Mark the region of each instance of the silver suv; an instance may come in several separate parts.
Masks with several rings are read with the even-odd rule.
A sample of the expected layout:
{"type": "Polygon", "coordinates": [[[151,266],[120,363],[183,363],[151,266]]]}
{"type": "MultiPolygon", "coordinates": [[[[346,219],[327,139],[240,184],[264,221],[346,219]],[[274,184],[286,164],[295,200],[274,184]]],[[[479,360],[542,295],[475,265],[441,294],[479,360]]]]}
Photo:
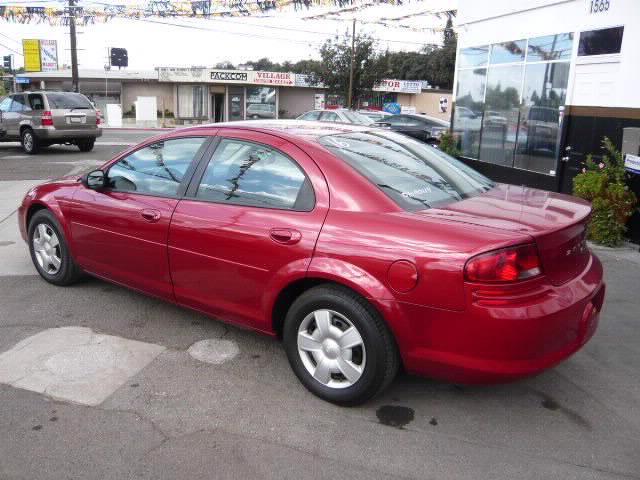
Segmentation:
{"type": "Polygon", "coordinates": [[[29,154],[37,153],[40,148],[54,144],[73,144],[78,146],[81,151],[87,152],[93,149],[96,138],[102,135],[100,124],[100,116],[89,100],[83,94],[67,92],[37,91],[12,94],[0,100],[0,142],[20,141],[25,152],[29,154]]]}

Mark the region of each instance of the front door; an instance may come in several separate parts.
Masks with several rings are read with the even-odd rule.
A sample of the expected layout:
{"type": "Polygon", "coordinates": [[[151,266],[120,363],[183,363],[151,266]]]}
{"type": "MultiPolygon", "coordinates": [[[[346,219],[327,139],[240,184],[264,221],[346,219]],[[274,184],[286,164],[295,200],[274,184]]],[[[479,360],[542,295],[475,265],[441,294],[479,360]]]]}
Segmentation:
{"type": "Polygon", "coordinates": [[[211,95],[211,111],[212,113],[211,118],[214,123],[223,122],[224,120],[224,101],[225,95],[222,93],[216,93],[211,95]]]}
{"type": "Polygon", "coordinates": [[[154,142],[119,159],[107,168],[107,187],[98,191],[87,188],[79,189],[74,196],[71,214],[71,233],[76,261],[87,271],[160,297],[174,299],[168,265],[167,248],[167,237],[172,214],[197,162],[205,150],[209,139],[205,137],[185,137],[154,142]]]}
{"type": "Polygon", "coordinates": [[[203,162],[190,187],[186,198],[180,201],[173,215],[169,238],[169,257],[177,302],[265,331],[270,330],[270,316],[264,313],[272,294],[283,286],[279,282],[297,272],[306,273],[328,206],[328,192],[325,180],[314,162],[296,146],[277,137],[255,132],[226,130],[209,163],[203,162]]]}
{"type": "Polygon", "coordinates": [[[3,110],[2,115],[2,128],[5,132],[6,136],[16,139],[20,137],[19,129],[25,107],[25,98],[24,94],[15,94],[4,100],[0,106],[3,110]]]}

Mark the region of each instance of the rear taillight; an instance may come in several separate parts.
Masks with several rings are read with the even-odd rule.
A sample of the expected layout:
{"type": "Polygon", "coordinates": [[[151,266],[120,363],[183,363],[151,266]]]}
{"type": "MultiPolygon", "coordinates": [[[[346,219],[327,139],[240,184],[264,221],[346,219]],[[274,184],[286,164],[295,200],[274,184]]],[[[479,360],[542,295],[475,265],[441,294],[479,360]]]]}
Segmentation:
{"type": "Polygon", "coordinates": [[[466,280],[474,282],[512,282],[530,279],[539,275],[542,273],[540,260],[536,246],[533,244],[527,244],[522,246],[510,247],[490,252],[476,256],[467,261],[464,271],[466,280]]]}
{"type": "Polygon", "coordinates": [[[45,111],[42,113],[41,120],[41,125],[44,126],[53,126],[53,121],[52,112],[50,111],[45,111]]]}
{"type": "Polygon", "coordinates": [[[101,112],[100,110],[96,110],[96,125],[100,125],[101,123],[101,112]]]}

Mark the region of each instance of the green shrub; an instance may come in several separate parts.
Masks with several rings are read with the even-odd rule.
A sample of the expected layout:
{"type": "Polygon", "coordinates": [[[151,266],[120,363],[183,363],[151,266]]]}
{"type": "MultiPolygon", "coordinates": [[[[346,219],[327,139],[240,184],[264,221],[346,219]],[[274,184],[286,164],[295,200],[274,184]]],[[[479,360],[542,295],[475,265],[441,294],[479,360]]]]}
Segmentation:
{"type": "Polygon", "coordinates": [[[591,155],[588,155],[582,172],[573,179],[573,190],[575,195],[591,202],[593,211],[592,217],[588,231],[589,238],[597,243],[609,246],[617,246],[622,242],[626,228],[626,223],[634,211],[637,203],[636,195],[630,190],[626,183],[627,174],[625,170],[623,156],[609,139],[605,137],[603,143],[604,154],[600,162],[596,163],[591,155]]]}
{"type": "Polygon", "coordinates": [[[457,146],[457,139],[449,130],[441,135],[440,142],[438,146],[440,150],[449,155],[455,157],[459,156],[461,153],[457,146]]]}

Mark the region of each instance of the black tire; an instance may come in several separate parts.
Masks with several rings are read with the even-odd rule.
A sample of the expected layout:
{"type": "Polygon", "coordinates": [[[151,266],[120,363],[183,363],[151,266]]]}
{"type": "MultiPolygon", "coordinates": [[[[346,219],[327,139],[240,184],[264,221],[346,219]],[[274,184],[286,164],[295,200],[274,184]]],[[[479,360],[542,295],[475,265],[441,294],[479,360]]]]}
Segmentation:
{"type": "Polygon", "coordinates": [[[34,265],[39,274],[48,282],[60,286],[66,286],[74,283],[82,277],[82,271],[75,262],[71,255],[61,227],[53,214],[48,210],[40,210],[35,213],[30,221],[28,229],[28,240],[31,257],[34,265]],[[56,234],[58,241],[58,245],[52,249],[60,259],[60,266],[56,272],[51,272],[41,265],[38,260],[34,246],[34,236],[40,225],[44,225],[47,230],[56,234]]]}
{"type": "Polygon", "coordinates": [[[354,406],[364,403],[385,389],[396,376],[400,363],[400,359],[395,341],[387,325],[377,312],[366,300],[356,293],[342,286],[327,284],[309,289],[297,298],[289,309],[285,319],[283,334],[284,346],[292,369],[301,382],[308,390],[324,400],[344,406],[354,406]],[[298,351],[298,331],[304,319],[312,312],[323,309],[333,310],[348,319],[360,334],[366,353],[366,362],[360,378],[352,385],[342,388],[333,388],[315,379],[305,366],[298,351]]]}
{"type": "Polygon", "coordinates": [[[78,140],[76,143],[78,147],[81,152],[89,152],[93,150],[95,143],[95,139],[84,139],[82,140],[78,140]]]}
{"type": "Polygon", "coordinates": [[[40,147],[40,141],[31,128],[25,128],[21,134],[21,141],[22,147],[24,152],[28,154],[35,154],[39,151],[40,147]]]}

